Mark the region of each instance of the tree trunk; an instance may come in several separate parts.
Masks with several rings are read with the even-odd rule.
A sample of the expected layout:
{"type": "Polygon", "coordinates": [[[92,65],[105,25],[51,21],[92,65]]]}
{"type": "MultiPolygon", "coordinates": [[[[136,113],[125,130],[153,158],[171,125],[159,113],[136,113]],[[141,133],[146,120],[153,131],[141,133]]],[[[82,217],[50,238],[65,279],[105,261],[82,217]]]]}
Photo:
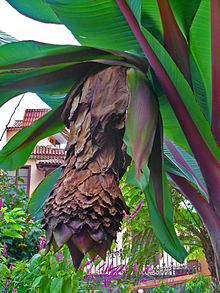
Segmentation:
{"type": "Polygon", "coordinates": [[[98,255],[105,259],[106,253],[120,228],[124,211],[129,212],[118,185],[121,178],[126,170],[129,160],[123,140],[126,112],[128,104],[128,91],[126,85],[126,69],[121,67],[110,67],[88,78],[73,97],[70,93],[63,115],[66,126],[70,128],[70,132],[67,147],[67,156],[63,168],[63,173],[50,193],[45,205],[43,221],[47,236],[46,251],[50,250],[51,244],[56,252],[66,243],[68,245],[72,258],[74,266],[78,268],[84,255],[88,252],[93,259],[98,255]]]}

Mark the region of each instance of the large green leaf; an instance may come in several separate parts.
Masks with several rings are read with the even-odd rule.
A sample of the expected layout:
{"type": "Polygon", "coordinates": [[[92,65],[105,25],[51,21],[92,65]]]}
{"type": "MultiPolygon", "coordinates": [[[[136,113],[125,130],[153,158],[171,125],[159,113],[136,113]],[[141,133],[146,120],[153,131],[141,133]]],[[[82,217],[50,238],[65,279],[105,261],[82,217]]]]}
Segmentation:
{"type": "MultiPolygon", "coordinates": [[[[81,44],[91,46],[97,46],[103,48],[122,50],[136,50],[140,48],[133,35],[130,28],[121,13],[115,1],[111,0],[102,0],[95,3],[89,0],[46,0],[46,1],[54,11],[61,21],[62,23],[66,25],[81,44]],[[120,42],[116,42],[114,41],[120,38],[120,42]],[[106,38],[106,32],[108,32],[108,38],[106,38]]],[[[151,32],[156,38],[162,41],[163,37],[162,36],[163,34],[158,6],[156,0],[142,0],[135,1],[131,0],[127,0],[127,2],[134,14],[138,22],[151,32]]],[[[177,0],[171,1],[171,5],[180,26],[185,35],[188,35],[188,31],[197,8],[201,0],[190,1],[177,0]]]]}
{"type": "Polygon", "coordinates": [[[162,41],[163,39],[163,32],[159,9],[158,7],[157,0],[152,0],[148,1],[144,0],[142,2],[142,9],[141,22],[142,26],[148,30],[153,35],[159,40],[162,41]]]}
{"type": "MultiPolygon", "coordinates": [[[[188,37],[189,29],[191,25],[192,21],[201,1],[202,0],[193,0],[195,1],[187,0],[169,0],[169,3],[175,16],[175,18],[182,32],[187,39],[188,37]]],[[[142,17],[141,22],[142,26],[150,32],[153,36],[162,41],[163,37],[163,32],[159,10],[157,0],[142,0],[142,17]]]]}
{"type": "Polygon", "coordinates": [[[62,172],[62,168],[60,167],[59,167],[49,174],[38,186],[34,191],[31,196],[28,202],[27,207],[28,211],[36,218],[34,219],[40,219],[43,215],[43,209],[44,203],[51,190],[56,183],[56,180],[61,176],[62,172]]]}
{"type": "Polygon", "coordinates": [[[128,172],[127,179],[128,183],[139,187],[145,194],[149,209],[153,228],[156,236],[159,241],[164,249],[177,260],[181,262],[184,260],[187,254],[184,248],[177,237],[176,233],[173,226],[173,210],[172,203],[170,197],[169,189],[167,179],[164,170],[162,158],[161,139],[160,127],[158,126],[151,155],[148,166],[146,161],[144,166],[140,177],[140,181],[137,180],[135,176],[135,169],[133,164],[128,172]]]}
{"type": "Polygon", "coordinates": [[[78,81],[92,73],[102,69],[107,65],[119,65],[137,67],[143,70],[146,65],[146,61],[142,58],[126,53],[79,46],[71,46],[51,45],[34,42],[18,42],[0,46],[0,106],[14,96],[28,91],[37,93],[52,108],[58,106],[63,100],[65,95],[78,81]]]}
{"type": "MultiPolygon", "coordinates": [[[[121,50],[132,50],[140,48],[119,9],[115,1],[111,0],[100,0],[95,2],[88,0],[32,0],[28,1],[22,0],[6,0],[20,12],[27,16],[41,21],[48,22],[63,23],[68,27],[81,44],[90,46],[121,50]],[[108,32],[108,38],[106,38],[106,32],[108,32]],[[120,39],[119,43],[114,41],[120,39]]],[[[158,5],[156,0],[126,0],[138,21],[138,22],[151,32],[156,38],[162,41],[163,35],[158,5]]],[[[169,0],[181,29],[187,37],[188,31],[197,8],[201,0],[173,0],[169,0]]]]}
{"type": "Polygon", "coordinates": [[[160,108],[160,112],[162,117],[164,130],[164,136],[168,137],[170,140],[174,141],[179,145],[183,147],[189,154],[193,154],[190,148],[182,130],[177,119],[173,110],[167,99],[167,97],[163,94],[158,97],[160,108]]]}
{"type": "Polygon", "coordinates": [[[61,117],[62,105],[60,107],[49,112],[31,125],[24,128],[11,138],[9,142],[3,148],[0,153],[0,168],[6,170],[13,170],[22,167],[28,159],[36,143],[44,138],[54,134],[63,130],[65,126],[61,120],[60,115],[61,117]]]}
{"type": "MultiPolygon", "coordinates": [[[[46,3],[50,4],[53,9],[58,16],[62,23],[66,25],[81,44],[89,46],[127,51],[140,48],[131,30],[123,16],[115,1],[111,0],[101,0],[97,1],[83,0],[46,0],[46,3]]],[[[138,5],[140,5],[140,1],[138,1],[138,5]]]]}
{"type": "Polygon", "coordinates": [[[195,159],[195,158],[190,155],[180,147],[168,139],[166,137],[164,140],[164,145],[163,152],[165,160],[165,170],[170,173],[174,173],[175,174],[183,177],[192,183],[197,186],[198,190],[206,196],[207,196],[207,192],[205,183],[199,168],[198,164],[195,159]]]}
{"type": "Polygon", "coordinates": [[[56,15],[49,5],[43,0],[5,0],[24,15],[39,21],[51,23],[60,23],[60,22],[56,15]]]}
{"type": "Polygon", "coordinates": [[[211,61],[211,36],[210,13],[210,1],[206,0],[201,2],[201,4],[196,14],[190,29],[189,42],[189,47],[193,60],[191,63],[191,68],[192,76],[196,83],[197,92],[200,92],[202,86],[202,94],[204,91],[203,87],[205,87],[205,91],[206,95],[201,94],[197,94],[198,101],[203,105],[203,110],[210,123],[211,118],[212,100],[212,84],[211,61]],[[198,71],[202,80],[199,83],[198,77],[198,71]],[[198,69],[194,70],[195,64],[198,69]]]}
{"type": "Polygon", "coordinates": [[[180,28],[187,39],[188,39],[189,30],[190,28],[195,15],[199,7],[201,0],[169,0],[172,10],[175,16],[175,18],[180,28]]]}
{"type": "Polygon", "coordinates": [[[144,191],[148,204],[150,212],[151,219],[155,234],[160,242],[163,248],[178,261],[182,262],[187,254],[184,248],[178,238],[174,229],[173,222],[173,210],[169,189],[167,178],[164,170],[162,148],[162,136],[163,138],[162,130],[162,126],[160,125],[160,121],[158,121],[158,125],[156,133],[153,147],[148,166],[149,166],[150,172],[149,185],[144,191]]]}

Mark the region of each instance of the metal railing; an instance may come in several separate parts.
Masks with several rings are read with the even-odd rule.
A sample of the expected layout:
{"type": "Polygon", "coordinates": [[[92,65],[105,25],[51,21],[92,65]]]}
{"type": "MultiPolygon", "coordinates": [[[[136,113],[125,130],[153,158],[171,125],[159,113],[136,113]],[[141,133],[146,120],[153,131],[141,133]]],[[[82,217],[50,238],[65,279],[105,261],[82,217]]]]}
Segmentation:
{"type": "MultiPolygon", "coordinates": [[[[201,272],[201,264],[197,261],[185,261],[183,264],[179,263],[170,256],[165,253],[164,252],[162,257],[160,257],[159,264],[153,265],[144,273],[138,271],[139,279],[146,279],[153,280],[169,278],[185,275],[194,274],[201,272]]],[[[113,268],[117,267],[121,274],[126,273],[126,267],[128,263],[129,259],[123,257],[122,249],[115,248],[115,250],[107,255],[106,261],[101,261],[96,267],[92,262],[87,269],[91,274],[99,279],[106,274],[113,268]]],[[[143,267],[147,268],[150,264],[147,264],[143,267]]]]}

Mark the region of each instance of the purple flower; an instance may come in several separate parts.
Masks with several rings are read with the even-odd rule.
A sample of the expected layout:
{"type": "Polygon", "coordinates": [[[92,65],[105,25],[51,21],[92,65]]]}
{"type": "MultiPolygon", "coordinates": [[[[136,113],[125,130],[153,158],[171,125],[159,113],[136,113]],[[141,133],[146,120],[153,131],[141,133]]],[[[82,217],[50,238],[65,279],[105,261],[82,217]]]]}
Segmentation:
{"type": "Polygon", "coordinates": [[[7,256],[6,249],[7,246],[5,242],[3,244],[2,256],[6,257],[7,256]]]}
{"type": "Polygon", "coordinates": [[[115,293],[119,292],[120,288],[121,288],[121,284],[119,282],[119,286],[115,292],[115,293]]]}
{"type": "MultiPolygon", "coordinates": [[[[113,267],[111,271],[111,275],[112,274],[118,273],[118,270],[121,270],[121,265],[116,265],[118,266],[113,267]]],[[[125,265],[123,265],[122,268],[123,269],[125,265]]]]}
{"type": "MultiPolygon", "coordinates": [[[[56,255],[58,263],[60,263],[63,258],[63,255],[61,251],[56,255]]],[[[41,247],[40,251],[42,249],[41,247]]]]}
{"type": "Polygon", "coordinates": [[[104,278],[104,285],[106,289],[108,285],[107,283],[107,279],[105,278],[104,278]]]}
{"type": "Polygon", "coordinates": [[[67,270],[69,269],[69,266],[67,258],[65,258],[64,261],[65,261],[67,270]]]}
{"type": "Polygon", "coordinates": [[[125,266],[126,265],[124,265],[120,267],[119,265],[119,269],[118,267],[116,271],[117,273],[117,274],[123,270],[125,266]]]}
{"type": "Polygon", "coordinates": [[[4,217],[5,213],[3,213],[1,217],[1,220],[0,221],[3,221],[4,219],[4,217]]]}
{"type": "Polygon", "coordinates": [[[13,266],[13,264],[11,264],[10,267],[10,276],[12,274],[13,266]]]}
{"type": "Polygon", "coordinates": [[[42,249],[43,249],[44,245],[44,239],[42,239],[40,245],[39,252],[39,254],[42,249]]]}
{"type": "Polygon", "coordinates": [[[0,199],[0,212],[3,205],[2,196],[0,199]]]}
{"type": "Polygon", "coordinates": [[[88,259],[87,259],[85,265],[86,266],[87,266],[92,262],[88,259]]]}
{"type": "Polygon", "coordinates": [[[135,275],[137,275],[137,266],[136,259],[133,264],[133,268],[134,268],[135,275]]]}
{"type": "Polygon", "coordinates": [[[106,273],[108,270],[109,266],[108,264],[103,272],[104,273],[106,273]]]}
{"type": "Polygon", "coordinates": [[[130,223],[132,219],[134,219],[137,213],[140,209],[142,205],[144,200],[142,198],[141,200],[137,207],[131,215],[129,216],[130,220],[129,219],[125,227],[127,227],[130,223]]]}
{"type": "Polygon", "coordinates": [[[100,265],[100,270],[102,267],[104,271],[104,267],[105,265],[104,263],[101,267],[100,265]]]}
{"type": "Polygon", "coordinates": [[[141,200],[137,207],[134,211],[130,217],[130,219],[133,219],[136,215],[137,213],[140,209],[143,203],[143,199],[141,199],[141,200]]]}
{"type": "Polygon", "coordinates": [[[14,288],[12,288],[12,293],[17,293],[16,289],[14,288]]]}
{"type": "Polygon", "coordinates": [[[114,270],[113,265],[113,261],[112,261],[107,271],[109,274],[112,270],[113,268],[114,270]]]}
{"type": "Polygon", "coordinates": [[[149,267],[148,265],[147,268],[144,269],[142,273],[144,274],[145,273],[152,267],[153,263],[150,263],[149,267]]]}

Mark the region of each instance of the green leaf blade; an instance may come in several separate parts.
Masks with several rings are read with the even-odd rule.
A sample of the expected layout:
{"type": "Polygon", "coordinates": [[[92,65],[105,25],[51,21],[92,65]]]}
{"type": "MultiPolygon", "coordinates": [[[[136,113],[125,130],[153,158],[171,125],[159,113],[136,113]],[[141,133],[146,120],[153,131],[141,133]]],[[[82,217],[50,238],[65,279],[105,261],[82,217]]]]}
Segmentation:
{"type": "Polygon", "coordinates": [[[59,24],[60,22],[56,15],[49,5],[44,2],[46,1],[40,0],[31,0],[27,1],[23,0],[6,0],[7,2],[21,13],[24,15],[39,21],[50,23],[57,23],[59,24]]]}
{"type": "Polygon", "coordinates": [[[134,166],[131,166],[127,176],[127,181],[128,183],[139,187],[144,192],[148,205],[150,213],[151,220],[154,232],[158,240],[161,244],[164,249],[178,261],[181,262],[184,260],[187,255],[185,248],[183,247],[176,234],[173,224],[173,209],[170,197],[168,184],[166,175],[164,169],[162,158],[161,135],[161,131],[160,127],[158,127],[155,135],[155,139],[151,155],[147,167],[147,161],[145,164],[140,177],[140,181],[137,180],[134,175],[134,166]]]}
{"type": "Polygon", "coordinates": [[[66,95],[76,83],[90,74],[95,73],[110,65],[128,66],[144,70],[147,65],[146,60],[140,57],[123,52],[93,48],[76,46],[52,45],[33,42],[25,42],[20,42],[12,43],[0,46],[0,105],[2,105],[11,98],[22,93],[28,92],[32,92],[36,93],[52,108],[56,107],[62,103],[66,95]]]}
{"type": "Polygon", "coordinates": [[[140,48],[130,28],[124,18],[115,1],[109,0],[94,1],[86,0],[75,0],[74,2],[70,0],[61,1],[53,0],[46,0],[46,3],[50,4],[50,5],[64,25],[72,32],[75,37],[82,45],[111,49],[126,51],[140,48]],[[108,37],[106,37],[106,32],[108,32],[108,37]],[[120,40],[120,42],[116,42],[115,40],[120,40]]]}
{"type": "Polygon", "coordinates": [[[185,258],[187,254],[186,251],[179,240],[174,229],[173,222],[173,210],[172,203],[170,197],[169,188],[167,179],[166,175],[164,171],[164,166],[162,156],[162,127],[161,122],[158,122],[158,126],[156,131],[154,143],[150,159],[148,164],[150,171],[149,185],[144,191],[148,204],[153,228],[156,236],[165,250],[177,260],[177,261],[182,262],[185,258]]]}
{"type": "Polygon", "coordinates": [[[61,166],[49,174],[38,186],[32,194],[28,202],[27,207],[28,211],[36,218],[34,219],[39,219],[42,217],[43,213],[43,209],[44,203],[50,191],[56,183],[56,180],[61,176],[62,172],[61,166]]]}

